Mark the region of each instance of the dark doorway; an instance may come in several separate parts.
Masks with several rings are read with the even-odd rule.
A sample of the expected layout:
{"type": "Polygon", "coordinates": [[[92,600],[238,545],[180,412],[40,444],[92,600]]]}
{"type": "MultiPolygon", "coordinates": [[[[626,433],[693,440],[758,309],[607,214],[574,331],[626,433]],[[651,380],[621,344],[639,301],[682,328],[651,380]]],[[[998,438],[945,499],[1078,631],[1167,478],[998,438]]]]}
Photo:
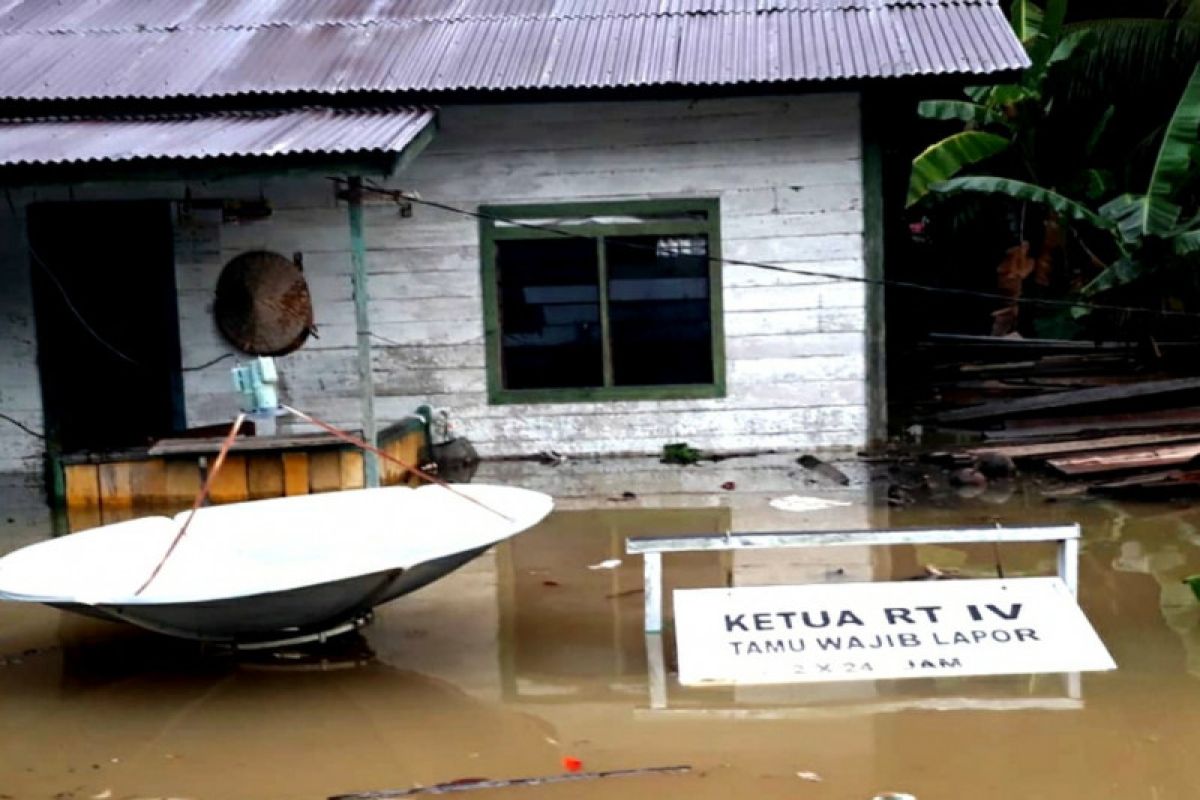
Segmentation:
{"type": "Polygon", "coordinates": [[[43,401],[51,452],[65,453],[135,447],[184,427],[182,388],[170,203],[157,202],[81,202],[36,204],[29,208],[29,236],[43,401]]]}

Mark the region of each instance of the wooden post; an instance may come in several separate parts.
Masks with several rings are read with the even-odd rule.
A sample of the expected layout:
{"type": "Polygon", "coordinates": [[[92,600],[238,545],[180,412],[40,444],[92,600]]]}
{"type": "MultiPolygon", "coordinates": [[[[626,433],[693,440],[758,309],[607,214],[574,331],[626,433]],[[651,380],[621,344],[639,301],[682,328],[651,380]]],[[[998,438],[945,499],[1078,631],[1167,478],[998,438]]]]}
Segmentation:
{"type": "MultiPolygon", "coordinates": [[[[343,196],[347,199],[351,243],[352,279],[356,318],[358,364],[361,398],[363,440],[377,447],[377,427],[374,408],[374,393],[372,371],[369,309],[362,200],[362,182],[360,176],[350,176],[347,182],[347,189],[343,196]]],[[[364,453],[365,486],[376,487],[380,485],[379,461],[377,455],[368,451],[364,453]]]]}
{"type": "Polygon", "coordinates": [[[885,278],[885,206],[884,155],[881,141],[882,127],[886,122],[880,112],[881,100],[869,93],[862,93],[860,102],[862,154],[865,277],[870,281],[866,286],[866,318],[865,322],[868,432],[868,449],[877,451],[886,445],[888,434],[886,335],[885,278]]]}

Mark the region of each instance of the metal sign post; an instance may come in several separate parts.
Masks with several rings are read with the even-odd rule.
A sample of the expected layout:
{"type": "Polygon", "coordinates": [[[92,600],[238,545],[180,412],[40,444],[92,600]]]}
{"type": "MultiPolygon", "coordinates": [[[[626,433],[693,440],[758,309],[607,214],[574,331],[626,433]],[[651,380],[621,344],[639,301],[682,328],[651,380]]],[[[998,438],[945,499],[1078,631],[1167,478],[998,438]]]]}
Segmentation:
{"type": "MultiPolygon", "coordinates": [[[[662,652],[663,606],[663,554],[687,552],[861,546],[888,546],[926,544],[976,544],[1054,542],[1058,545],[1057,573],[1074,598],[1078,593],[1078,557],[1081,532],[1078,524],[1046,526],[992,527],[946,529],[910,529],[838,531],[784,532],[681,536],[660,538],[646,537],[632,538],[627,541],[625,552],[643,556],[644,569],[645,613],[644,623],[651,676],[651,708],[666,708],[666,678],[662,652]]],[[[1074,700],[1081,698],[1081,680],[1078,672],[1066,674],[1067,695],[1074,700]]]]}

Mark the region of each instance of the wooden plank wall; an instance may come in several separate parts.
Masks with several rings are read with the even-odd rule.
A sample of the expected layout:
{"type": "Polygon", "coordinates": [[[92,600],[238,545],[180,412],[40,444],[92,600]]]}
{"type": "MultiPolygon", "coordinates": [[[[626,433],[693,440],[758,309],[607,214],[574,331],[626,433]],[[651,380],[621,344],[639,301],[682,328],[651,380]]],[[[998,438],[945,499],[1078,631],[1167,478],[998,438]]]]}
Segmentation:
{"type": "MultiPolygon", "coordinates": [[[[381,202],[366,208],[377,413],[381,427],[399,420],[423,403],[445,408],[483,456],[522,455],[548,449],[571,453],[656,453],[665,442],[682,440],[716,451],[862,446],[866,440],[865,293],[862,285],[726,265],[723,280],[729,396],[712,400],[488,406],[486,399],[477,221],[417,204],[411,218],[402,218],[394,206],[381,202]]],[[[863,199],[858,94],[821,94],[812,96],[442,108],[440,134],[420,158],[387,185],[472,210],[480,204],[672,197],[719,197],[725,257],[863,276],[863,199]]],[[[347,428],[360,426],[346,210],[327,179],[80,186],[71,188],[78,199],[158,197],[268,198],[274,213],[265,220],[220,225],[216,255],[176,263],[184,365],[200,364],[229,351],[212,324],[212,293],[222,264],[244,250],[262,248],[303,255],[321,337],[279,361],[282,400],[347,428]]],[[[225,362],[184,375],[189,425],[225,423],[236,410],[225,362]]],[[[26,460],[35,447],[0,424],[0,465],[26,460]]],[[[7,365],[0,391],[18,388],[7,365]]],[[[13,263],[0,264],[0,282],[11,281],[13,263]]],[[[40,420],[38,404],[23,398],[32,420],[40,420]]],[[[0,314],[0,335],[12,327],[0,314]]],[[[305,430],[284,420],[281,430],[305,430]]]]}
{"type": "MultiPolygon", "coordinates": [[[[43,427],[40,387],[37,365],[36,337],[30,271],[30,259],[24,248],[23,228],[25,224],[24,207],[0,201],[0,411],[39,433],[43,427]]],[[[41,440],[21,430],[8,421],[0,420],[0,473],[16,473],[40,477],[43,449],[41,440]]]]}
{"type": "MultiPolygon", "coordinates": [[[[364,485],[361,453],[356,450],[325,449],[312,451],[268,452],[229,455],[213,482],[209,497],[214,504],[360,488],[364,485]]],[[[101,508],[106,511],[160,505],[178,506],[190,504],[201,489],[201,470],[197,459],[177,457],[67,465],[64,470],[67,507],[72,509],[101,508]]],[[[396,439],[388,447],[406,455],[411,451],[418,453],[423,445],[423,432],[417,429],[409,436],[396,439]]],[[[392,484],[402,482],[406,476],[402,472],[393,476],[392,484]]]]}
{"type": "MultiPolygon", "coordinates": [[[[394,207],[382,203],[366,209],[377,412],[384,425],[427,403],[446,408],[483,456],[527,454],[549,448],[568,453],[655,452],[667,441],[683,440],[715,450],[862,446],[866,437],[864,286],[736,266],[724,267],[728,397],[714,400],[488,406],[486,399],[477,221],[417,204],[411,218],[401,218],[394,207]]],[[[802,97],[442,108],[440,136],[392,186],[472,210],[480,204],[665,197],[720,197],[725,256],[854,276],[864,275],[861,152],[857,94],[802,97]]],[[[279,363],[289,401],[341,424],[356,425],[358,402],[354,355],[354,323],[345,214],[329,197],[313,208],[292,197],[267,220],[222,230],[223,258],[256,247],[303,252],[321,338],[279,363]]],[[[189,407],[199,413],[208,405],[204,376],[189,376],[189,407]]],[[[206,312],[196,319],[180,308],[190,330],[211,325],[206,312]]],[[[210,271],[194,289],[210,293],[216,271],[210,271]]],[[[213,384],[226,394],[223,376],[213,384]]]]}

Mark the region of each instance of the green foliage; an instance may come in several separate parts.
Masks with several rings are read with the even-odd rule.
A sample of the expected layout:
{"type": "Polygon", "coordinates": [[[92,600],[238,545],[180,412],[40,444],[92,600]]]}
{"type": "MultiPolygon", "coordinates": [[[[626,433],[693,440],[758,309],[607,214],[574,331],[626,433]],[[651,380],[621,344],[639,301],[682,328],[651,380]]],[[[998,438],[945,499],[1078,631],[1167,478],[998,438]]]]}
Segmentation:
{"type": "Polygon", "coordinates": [[[1115,231],[1117,226],[1112,220],[1096,214],[1085,205],[1048,189],[1029,183],[1017,180],[990,176],[973,176],[956,178],[931,186],[931,191],[946,196],[967,193],[990,195],[1003,195],[1018,201],[1036,203],[1049,207],[1065,219],[1086,222],[1099,229],[1115,231]]]}
{"type": "Polygon", "coordinates": [[[1086,36],[1085,43],[1067,62],[1056,68],[1052,90],[1059,101],[1070,106],[1092,106],[1111,103],[1143,105],[1174,94],[1186,79],[1200,52],[1200,18],[1192,21],[1172,19],[1102,19],[1066,25],[1064,37],[1086,36]]]}
{"type": "Polygon", "coordinates": [[[661,462],[669,464],[689,465],[697,463],[702,458],[702,453],[698,450],[685,443],[672,443],[664,445],[661,462]]]}
{"type": "Polygon", "coordinates": [[[1109,195],[1115,183],[1114,177],[1110,171],[1101,169],[1089,168],[1084,170],[1072,184],[1070,188],[1076,193],[1089,201],[1097,201],[1109,195]]]}
{"type": "MultiPolygon", "coordinates": [[[[933,100],[920,103],[918,113],[925,119],[966,122],[966,131],[950,135],[927,148],[914,159],[907,200],[909,208],[927,195],[931,184],[954,177],[964,169],[1014,147],[1019,154],[1014,163],[1026,165],[1021,178],[1038,180],[1029,156],[1035,150],[1036,122],[1046,116],[1048,107],[1043,89],[1047,74],[1054,65],[1068,60],[1084,48],[1091,36],[1085,32],[1063,36],[1063,27],[1066,11],[1066,0],[1048,0],[1045,9],[1033,0],[1014,0],[1011,7],[1011,23],[1026,49],[1032,63],[1019,82],[965,89],[968,100],[933,100]]],[[[1095,190],[1100,185],[1094,179],[1089,185],[1095,190]]]]}
{"type": "Polygon", "coordinates": [[[1193,153],[1200,147],[1200,65],[1197,65],[1167,128],[1151,177],[1144,204],[1142,221],[1143,233],[1164,236],[1175,234],[1182,208],[1176,201],[1188,180],[1193,153]]]}
{"type": "Polygon", "coordinates": [[[1175,254],[1180,257],[1186,257],[1200,254],[1200,229],[1196,229],[1181,233],[1173,238],[1172,243],[1175,254]]]}
{"type": "MultiPolygon", "coordinates": [[[[1049,0],[1044,8],[1032,0],[1015,0],[1011,8],[1013,26],[1033,62],[1019,83],[967,89],[968,101],[927,101],[918,108],[922,118],[963,122],[967,130],[936,142],[914,159],[908,200],[910,206],[928,195],[996,197],[1019,204],[1022,227],[1026,206],[1041,205],[1066,223],[1087,223],[1076,235],[1090,262],[1102,267],[1080,291],[1081,297],[1090,297],[1154,277],[1195,285],[1200,253],[1200,215],[1184,221],[1184,210],[1198,211],[1197,177],[1200,153],[1200,24],[1170,20],[1127,20],[1092,22],[1063,27],[1066,0],[1049,0]],[[1093,162],[1117,115],[1118,106],[1107,98],[1090,106],[1084,118],[1097,120],[1084,135],[1062,134],[1062,124],[1049,123],[1053,108],[1092,73],[1112,82],[1148,81],[1141,63],[1154,64],[1186,53],[1190,74],[1172,112],[1163,104],[1150,119],[1170,119],[1133,152],[1121,151],[1118,174],[1093,162]],[[961,177],[961,171],[1007,150],[1014,155],[1001,161],[1007,175],[961,177]],[[1129,188],[1132,175],[1137,177],[1132,190],[1113,197],[1122,184],[1129,188]]],[[[1075,333],[1090,310],[1081,305],[1048,321],[1058,331],[1075,333]]],[[[1159,103],[1157,94],[1179,91],[1173,79],[1143,91],[1139,101],[1159,103]]],[[[1175,13],[1186,20],[1200,0],[1188,0],[1187,15],[1181,7],[1175,13]]],[[[1088,124],[1059,114],[1079,127],[1088,124]]]]}
{"type": "MultiPolygon", "coordinates": [[[[1067,0],[1047,0],[1047,4],[1033,40],[1024,43],[1032,64],[1023,77],[1022,84],[1040,93],[1041,84],[1049,68],[1055,63],[1052,58],[1063,44],[1062,34],[1067,8],[1067,0]]],[[[1077,44],[1068,47],[1058,60],[1064,60],[1077,48],[1077,44]]],[[[1019,0],[1015,5],[1033,6],[1032,0],[1019,0]]]]}
{"type": "Polygon", "coordinates": [[[966,131],[946,138],[930,146],[913,161],[907,204],[911,206],[925,196],[931,186],[950,179],[967,166],[977,163],[1006,150],[1011,146],[1010,140],[994,134],[977,131],[966,131]]]}
{"type": "Polygon", "coordinates": [[[1041,30],[1044,16],[1040,8],[1034,3],[1027,0],[1013,0],[1010,15],[1010,21],[1017,36],[1028,49],[1033,43],[1041,30]]]}
{"type": "Polygon", "coordinates": [[[1192,575],[1183,579],[1182,582],[1189,585],[1197,599],[1200,600],[1200,575],[1192,575]]]}
{"type": "Polygon", "coordinates": [[[978,127],[982,127],[989,124],[1003,124],[1004,120],[1003,116],[993,108],[977,103],[953,100],[929,100],[920,102],[917,109],[918,115],[926,119],[946,121],[961,121],[978,127]]]}
{"type": "Polygon", "coordinates": [[[1110,104],[1093,127],[1085,143],[1084,151],[1084,155],[1089,157],[1094,155],[1101,139],[1108,129],[1116,110],[1114,106],[1110,104]]]}

